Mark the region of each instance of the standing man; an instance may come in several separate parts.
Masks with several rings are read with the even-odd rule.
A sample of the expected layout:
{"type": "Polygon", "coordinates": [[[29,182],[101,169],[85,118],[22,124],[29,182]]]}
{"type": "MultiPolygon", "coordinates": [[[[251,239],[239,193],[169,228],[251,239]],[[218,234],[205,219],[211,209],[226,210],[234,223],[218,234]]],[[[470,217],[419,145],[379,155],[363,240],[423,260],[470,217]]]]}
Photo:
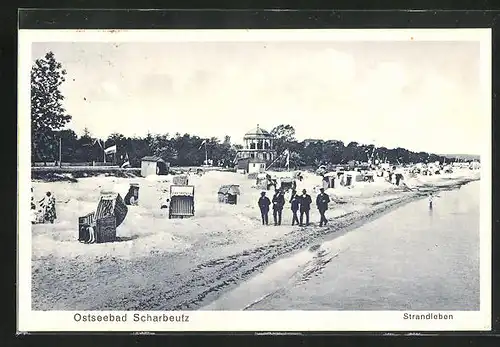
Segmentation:
{"type": "Polygon", "coordinates": [[[324,192],[324,188],[320,188],[320,194],[317,196],[316,203],[318,209],[321,217],[320,218],[320,227],[327,224],[328,222],[325,216],[325,213],[328,208],[328,204],[330,201],[329,195],[324,192]]]}
{"type": "Polygon", "coordinates": [[[265,196],[266,192],[261,192],[261,196],[258,201],[258,205],[260,209],[262,221],[262,225],[268,225],[268,219],[269,207],[271,203],[268,197],[265,196]]]}
{"type": "Polygon", "coordinates": [[[281,225],[282,213],[283,208],[285,203],[284,195],[282,193],[280,189],[276,189],[275,195],[274,195],[272,200],[273,204],[273,211],[274,225],[281,225]]]}
{"type": "Polygon", "coordinates": [[[310,225],[309,224],[309,218],[310,206],[312,202],[311,196],[307,194],[306,190],[304,189],[301,196],[300,197],[300,226],[303,226],[303,220],[304,214],[306,217],[306,226],[310,225]]]}
{"type": "Polygon", "coordinates": [[[292,190],[290,202],[293,216],[292,221],[292,226],[296,224],[300,224],[297,213],[299,209],[300,202],[300,198],[296,193],[296,189],[292,190]]]}

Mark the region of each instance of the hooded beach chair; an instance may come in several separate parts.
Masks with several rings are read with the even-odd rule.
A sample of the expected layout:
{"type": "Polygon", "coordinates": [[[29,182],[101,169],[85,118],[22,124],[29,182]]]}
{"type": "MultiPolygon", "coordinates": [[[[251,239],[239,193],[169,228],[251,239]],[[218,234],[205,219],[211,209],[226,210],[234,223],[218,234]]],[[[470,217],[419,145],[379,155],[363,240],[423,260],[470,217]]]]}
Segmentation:
{"type": "Polygon", "coordinates": [[[124,220],[127,214],[128,209],[120,194],[112,192],[102,192],[96,209],[97,210],[79,218],[79,241],[87,243],[96,243],[111,242],[116,239],[116,229],[124,220]]]}
{"type": "Polygon", "coordinates": [[[174,218],[181,218],[190,217],[194,216],[194,186],[184,185],[171,185],[170,188],[169,213],[169,219],[174,218]]]}
{"type": "Polygon", "coordinates": [[[241,194],[240,193],[239,185],[224,185],[219,188],[218,195],[218,202],[228,204],[237,204],[237,196],[241,194]]]}

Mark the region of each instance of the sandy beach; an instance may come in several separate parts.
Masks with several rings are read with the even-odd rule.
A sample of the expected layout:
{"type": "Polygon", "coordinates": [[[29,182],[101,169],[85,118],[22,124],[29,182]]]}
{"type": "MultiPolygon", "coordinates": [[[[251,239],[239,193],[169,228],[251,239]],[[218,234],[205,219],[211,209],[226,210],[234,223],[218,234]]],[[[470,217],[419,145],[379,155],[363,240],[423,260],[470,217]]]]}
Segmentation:
{"type": "MultiPolygon", "coordinates": [[[[168,219],[168,211],[160,209],[161,199],[162,175],[143,178],[91,177],[83,178],[74,183],[33,181],[35,198],[40,200],[46,191],[54,192],[57,204],[57,221],[53,224],[37,224],[32,227],[32,310],[160,310],[197,309],[206,305],[227,291],[258,273],[278,258],[307,248],[322,240],[335,238],[339,234],[360,225],[402,205],[426,195],[427,190],[450,189],[479,178],[479,172],[463,169],[450,174],[405,178],[403,186],[396,186],[378,177],[373,183],[357,182],[350,188],[341,186],[326,190],[332,200],[327,216],[330,225],[318,228],[319,214],[313,207],[311,211],[312,226],[307,227],[291,226],[292,216],[288,202],[289,192],[284,196],[287,201],[283,215],[283,226],[262,226],[257,201],[261,190],[254,188],[255,181],[237,173],[210,171],[201,176],[190,176],[190,184],[195,185],[195,217],[186,219],[168,219]],[[118,241],[104,244],[83,244],[78,241],[78,218],[94,210],[101,190],[111,189],[124,196],[130,183],[140,184],[139,206],[130,207],[124,222],[117,229],[118,241]],[[241,192],[237,206],[217,202],[217,189],[224,184],[239,184],[241,192]]],[[[304,173],[304,180],[298,183],[297,190],[307,189],[314,200],[322,178],[312,173],[304,173]]]]}

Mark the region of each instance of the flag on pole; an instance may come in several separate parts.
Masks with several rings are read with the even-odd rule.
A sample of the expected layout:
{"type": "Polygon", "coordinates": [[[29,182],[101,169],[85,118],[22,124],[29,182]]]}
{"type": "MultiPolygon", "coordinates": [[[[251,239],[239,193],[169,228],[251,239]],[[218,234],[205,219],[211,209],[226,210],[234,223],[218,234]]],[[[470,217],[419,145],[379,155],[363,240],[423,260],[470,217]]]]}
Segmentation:
{"type": "Polygon", "coordinates": [[[104,150],[105,154],[109,154],[116,153],[116,145],[112,145],[114,146],[111,146],[107,148],[104,150]]]}
{"type": "Polygon", "coordinates": [[[205,143],[206,143],[206,139],[204,140],[203,141],[199,147],[200,150],[205,143]]]}

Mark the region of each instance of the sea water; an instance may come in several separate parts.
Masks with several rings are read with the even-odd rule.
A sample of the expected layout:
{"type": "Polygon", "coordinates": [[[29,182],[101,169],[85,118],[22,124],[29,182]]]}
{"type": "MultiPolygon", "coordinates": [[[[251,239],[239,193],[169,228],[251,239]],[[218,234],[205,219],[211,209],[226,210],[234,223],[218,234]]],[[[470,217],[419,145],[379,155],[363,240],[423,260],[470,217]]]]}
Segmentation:
{"type": "Polygon", "coordinates": [[[379,218],[330,241],[321,243],[307,250],[275,262],[262,272],[202,309],[219,310],[438,310],[479,310],[479,182],[472,182],[458,189],[440,192],[433,202],[433,209],[429,208],[428,199],[421,199],[403,206],[379,218]]]}

